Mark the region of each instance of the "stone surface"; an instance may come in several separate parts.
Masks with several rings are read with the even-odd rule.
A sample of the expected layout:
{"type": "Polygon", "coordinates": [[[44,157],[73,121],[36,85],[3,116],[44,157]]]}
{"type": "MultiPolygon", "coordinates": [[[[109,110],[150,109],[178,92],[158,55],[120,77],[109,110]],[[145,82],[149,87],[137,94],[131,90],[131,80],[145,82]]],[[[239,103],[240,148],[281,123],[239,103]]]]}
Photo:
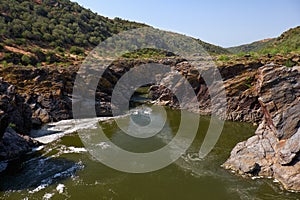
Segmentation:
{"type": "Polygon", "coordinates": [[[4,134],[3,133],[7,125],[9,124],[13,125],[16,129],[18,131],[21,133],[28,133],[31,129],[31,115],[32,115],[30,107],[25,103],[25,99],[20,95],[16,92],[15,86],[10,84],[6,82],[1,78],[0,81],[0,118],[1,122],[0,129],[0,134],[4,134]]]}
{"type": "Polygon", "coordinates": [[[33,147],[37,146],[39,144],[32,140],[27,136],[22,136],[18,134],[11,128],[7,128],[3,135],[2,139],[0,142],[0,161],[14,159],[19,157],[31,151],[33,147]]]}
{"type": "MultiPolygon", "coordinates": [[[[217,100],[219,91],[223,87],[219,87],[218,84],[224,84],[227,98],[227,112],[225,116],[221,116],[223,119],[235,121],[258,122],[262,119],[261,107],[259,103],[257,94],[255,92],[254,87],[256,79],[257,69],[263,65],[259,62],[250,63],[245,65],[241,64],[237,64],[228,66],[219,66],[218,69],[223,79],[223,83],[215,82],[208,88],[204,79],[201,75],[210,73],[212,74],[216,73],[210,70],[214,68],[201,67],[198,71],[186,62],[182,62],[176,63],[176,61],[172,67],[178,71],[187,79],[194,90],[197,96],[199,104],[200,114],[208,115],[212,113],[212,110],[210,94],[214,93],[217,100]]],[[[155,85],[150,88],[150,94],[152,95],[152,99],[158,104],[166,104],[175,108],[179,108],[179,104],[175,96],[172,91],[162,86],[155,85]]],[[[224,103],[220,102],[216,102],[214,113],[221,113],[218,111],[224,109],[224,103]]],[[[176,91],[181,85],[177,85],[171,90],[176,91]]],[[[164,78],[172,83],[172,73],[168,79],[164,78]]],[[[209,61],[206,65],[212,65],[209,61]]],[[[165,85],[171,85],[168,81],[165,85]]]]}
{"type": "Polygon", "coordinates": [[[223,167],[236,171],[241,174],[257,175],[262,176],[270,176],[275,178],[282,183],[285,189],[294,190],[300,190],[300,161],[299,157],[300,153],[300,90],[300,75],[298,67],[290,68],[282,66],[277,66],[272,64],[259,68],[256,90],[262,110],[264,115],[263,119],[254,136],[244,142],[239,143],[232,151],[230,157],[223,165],[223,167]]]}

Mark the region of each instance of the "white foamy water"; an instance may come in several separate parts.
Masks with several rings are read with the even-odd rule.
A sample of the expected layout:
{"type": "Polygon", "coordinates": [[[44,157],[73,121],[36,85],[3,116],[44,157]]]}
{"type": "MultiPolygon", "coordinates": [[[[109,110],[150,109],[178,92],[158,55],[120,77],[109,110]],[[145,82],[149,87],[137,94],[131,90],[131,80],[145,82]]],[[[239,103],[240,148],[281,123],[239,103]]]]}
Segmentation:
{"type": "Polygon", "coordinates": [[[88,119],[64,120],[59,122],[51,123],[50,123],[46,125],[42,128],[38,130],[33,130],[31,133],[31,137],[35,139],[37,141],[41,143],[46,144],[50,143],[61,138],[67,134],[69,134],[79,131],[77,130],[93,129],[97,128],[97,124],[98,122],[112,119],[115,117],[101,117],[97,118],[88,119]]]}
{"type": "Polygon", "coordinates": [[[29,191],[30,194],[32,194],[40,191],[44,189],[49,185],[47,184],[44,184],[40,185],[34,189],[29,191]]]}
{"type": "Polygon", "coordinates": [[[88,151],[84,148],[74,147],[70,146],[72,147],[66,147],[68,148],[61,153],[67,154],[65,153],[81,153],[86,152],[88,151]]]}
{"type": "Polygon", "coordinates": [[[50,200],[54,195],[54,193],[47,193],[43,196],[43,200],[50,200]]]}
{"type": "Polygon", "coordinates": [[[60,195],[61,194],[64,192],[65,186],[64,184],[58,184],[57,188],[56,186],[56,189],[60,195]]]}

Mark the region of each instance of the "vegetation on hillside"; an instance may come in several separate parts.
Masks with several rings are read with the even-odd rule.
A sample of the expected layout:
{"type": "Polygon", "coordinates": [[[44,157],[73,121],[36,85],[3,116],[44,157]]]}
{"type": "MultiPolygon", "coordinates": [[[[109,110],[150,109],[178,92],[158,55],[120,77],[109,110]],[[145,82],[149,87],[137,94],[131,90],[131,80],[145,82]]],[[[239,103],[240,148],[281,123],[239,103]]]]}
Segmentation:
{"type": "Polygon", "coordinates": [[[228,50],[235,54],[242,53],[248,53],[255,52],[261,55],[262,54],[269,54],[274,55],[278,53],[285,54],[292,52],[300,52],[300,26],[293,28],[283,33],[278,37],[273,39],[268,39],[260,41],[254,42],[250,44],[243,45],[235,47],[228,48],[228,50]]]}
{"type": "MultiPolygon", "coordinates": [[[[121,18],[110,19],[97,14],[88,9],[83,8],[79,4],[66,0],[1,0],[0,9],[0,62],[4,65],[14,64],[29,65],[41,65],[41,63],[51,64],[59,62],[68,65],[68,62],[73,62],[77,60],[82,60],[87,53],[102,41],[113,35],[123,31],[146,26],[148,25],[120,19],[121,18]]],[[[136,58],[137,56],[146,57],[153,57],[166,56],[164,52],[147,50],[125,55],[124,57],[136,58]]],[[[210,53],[217,54],[224,53],[230,53],[223,48],[212,45],[198,40],[201,45],[210,53]]]]}
{"type": "Polygon", "coordinates": [[[290,29],[282,34],[277,38],[267,45],[266,47],[262,48],[260,52],[263,53],[269,53],[273,54],[278,53],[300,52],[300,26],[290,29]]]}
{"type": "Polygon", "coordinates": [[[143,24],[136,23],[122,20],[118,18],[114,20],[109,19],[96,14],[80,6],[76,3],[65,0],[2,0],[0,7],[0,30],[1,36],[0,40],[9,44],[15,42],[22,45],[29,41],[46,47],[50,46],[55,47],[59,46],[64,47],[69,47],[73,45],[84,47],[89,47],[97,44],[113,34],[118,33],[121,31],[144,26],[143,24]],[[11,39],[17,39],[14,41],[11,39]]]}
{"type": "Polygon", "coordinates": [[[222,47],[210,44],[206,42],[202,41],[198,39],[197,40],[202,47],[209,53],[213,55],[226,54],[230,54],[232,53],[228,50],[222,47]]]}
{"type": "Polygon", "coordinates": [[[15,64],[21,63],[25,65],[29,63],[34,64],[38,62],[54,62],[62,59],[67,51],[72,54],[81,55],[87,50],[91,49],[102,41],[111,36],[125,30],[142,27],[146,25],[117,18],[113,20],[96,14],[91,11],[80,6],[76,3],[66,0],[1,0],[0,9],[0,49],[2,53],[2,60],[6,62],[11,62],[15,64]]]}
{"type": "MultiPolygon", "coordinates": [[[[54,63],[62,65],[68,65],[81,62],[90,50],[92,49],[102,41],[113,35],[123,31],[148,26],[144,24],[127,21],[119,18],[111,19],[99,15],[69,0],[1,0],[0,9],[0,64],[6,66],[14,64],[29,65],[37,66],[41,65],[54,63]]],[[[244,57],[242,56],[258,57],[263,54],[269,54],[274,55],[278,53],[300,52],[300,26],[287,31],[277,38],[273,39],[260,41],[245,45],[226,49],[202,41],[198,39],[197,40],[208,53],[219,56],[219,60],[226,61],[231,60],[232,57],[244,57]],[[235,54],[231,56],[231,52],[235,54]]],[[[175,56],[169,52],[165,52],[161,50],[145,49],[125,54],[122,58],[157,58],[171,56],[175,56]]]]}
{"type": "Polygon", "coordinates": [[[267,39],[258,41],[248,44],[247,44],[234,47],[227,48],[229,51],[235,54],[238,54],[242,52],[246,53],[253,52],[257,52],[261,50],[266,47],[266,46],[274,41],[274,39],[267,39]]]}

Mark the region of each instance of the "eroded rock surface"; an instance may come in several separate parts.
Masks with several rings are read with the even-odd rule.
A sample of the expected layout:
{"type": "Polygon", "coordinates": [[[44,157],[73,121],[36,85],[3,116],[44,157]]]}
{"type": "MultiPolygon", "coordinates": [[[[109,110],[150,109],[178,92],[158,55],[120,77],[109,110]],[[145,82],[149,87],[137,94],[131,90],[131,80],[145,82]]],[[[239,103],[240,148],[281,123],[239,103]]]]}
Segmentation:
{"type": "Polygon", "coordinates": [[[31,139],[29,136],[24,136],[17,134],[17,132],[11,128],[7,128],[3,135],[3,136],[0,141],[0,161],[14,159],[19,158],[19,157],[24,155],[29,152],[32,151],[32,148],[38,146],[39,144],[31,139]]]}
{"type": "MultiPolygon", "coordinates": [[[[253,122],[258,123],[262,118],[261,106],[260,106],[257,95],[255,91],[255,86],[257,71],[258,68],[262,66],[262,63],[258,62],[243,64],[238,64],[226,66],[220,66],[215,69],[215,66],[207,67],[207,65],[211,65],[211,61],[207,63],[203,62],[204,66],[197,70],[186,62],[180,62],[171,67],[180,72],[189,82],[196,94],[199,104],[199,110],[197,109],[200,114],[209,115],[213,112],[219,115],[221,114],[220,110],[224,109],[224,102],[214,102],[214,107],[212,107],[211,100],[211,94],[214,94],[214,99],[219,99],[220,88],[217,84],[223,84],[227,100],[227,112],[222,114],[220,117],[227,120],[238,121],[253,122]],[[221,76],[222,82],[214,81],[212,85],[208,87],[203,74],[208,74],[208,76],[215,76],[215,72],[211,70],[218,70],[221,76]]],[[[176,97],[172,91],[176,91],[180,85],[177,85],[173,88],[171,90],[163,86],[154,85],[150,89],[153,100],[157,101],[158,104],[170,106],[176,108],[180,108],[179,103],[176,98],[176,97]]],[[[165,80],[173,81],[171,73],[169,78],[165,78],[165,80]]]]}
{"type": "Polygon", "coordinates": [[[225,162],[223,166],[228,169],[236,171],[241,174],[264,176],[270,176],[275,178],[283,184],[284,188],[291,190],[300,190],[300,101],[300,67],[296,67],[290,68],[282,66],[271,65],[267,65],[258,69],[256,90],[261,107],[264,115],[263,119],[254,136],[245,141],[240,143],[232,150],[230,158],[225,162]]]}
{"type": "Polygon", "coordinates": [[[31,117],[32,113],[30,107],[25,103],[25,99],[21,95],[16,92],[15,86],[10,84],[6,82],[1,78],[0,79],[0,123],[1,121],[0,128],[0,137],[4,132],[7,126],[10,124],[15,127],[18,132],[23,133],[28,133],[31,129],[31,117]]]}
{"type": "Polygon", "coordinates": [[[32,114],[31,109],[27,103],[25,102],[25,98],[16,92],[15,86],[8,83],[4,81],[0,77],[0,161],[5,160],[13,159],[21,156],[31,151],[34,146],[38,145],[37,143],[30,139],[30,137],[24,135],[29,133],[31,129],[31,118],[32,114]],[[15,130],[16,130],[23,135],[18,134],[15,130]]]}

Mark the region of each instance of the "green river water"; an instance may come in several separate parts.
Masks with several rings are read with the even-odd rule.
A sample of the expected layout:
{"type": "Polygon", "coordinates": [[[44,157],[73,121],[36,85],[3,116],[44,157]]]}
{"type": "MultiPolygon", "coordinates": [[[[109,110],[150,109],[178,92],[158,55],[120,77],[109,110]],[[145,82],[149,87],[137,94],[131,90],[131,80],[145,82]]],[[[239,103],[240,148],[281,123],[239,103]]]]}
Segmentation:
{"type": "MultiPolygon", "coordinates": [[[[197,159],[197,155],[210,121],[210,117],[201,117],[197,136],[189,150],[174,163],[158,171],[142,174],[130,174],[117,171],[106,166],[97,161],[88,153],[76,131],[69,130],[68,135],[62,133],[65,128],[64,122],[51,126],[59,130],[61,125],[61,132],[57,131],[56,134],[61,134],[60,138],[45,145],[43,149],[39,150],[25,158],[23,162],[8,163],[5,171],[1,172],[0,179],[0,199],[72,199],[76,200],[89,199],[152,200],[177,200],[200,199],[208,200],[262,199],[278,200],[291,199],[300,199],[300,194],[281,190],[279,184],[270,179],[259,179],[243,178],[219,167],[229,156],[232,149],[237,143],[246,139],[254,134],[256,127],[246,123],[226,122],[222,133],[218,142],[210,154],[203,159],[197,159]]],[[[138,152],[142,152],[160,148],[165,145],[175,135],[180,123],[180,112],[166,108],[168,118],[160,135],[166,137],[154,137],[140,144],[139,140],[128,137],[119,129],[113,119],[100,122],[103,129],[112,142],[125,149],[138,152]]],[[[160,113],[154,113],[158,118],[160,113]]]]}

